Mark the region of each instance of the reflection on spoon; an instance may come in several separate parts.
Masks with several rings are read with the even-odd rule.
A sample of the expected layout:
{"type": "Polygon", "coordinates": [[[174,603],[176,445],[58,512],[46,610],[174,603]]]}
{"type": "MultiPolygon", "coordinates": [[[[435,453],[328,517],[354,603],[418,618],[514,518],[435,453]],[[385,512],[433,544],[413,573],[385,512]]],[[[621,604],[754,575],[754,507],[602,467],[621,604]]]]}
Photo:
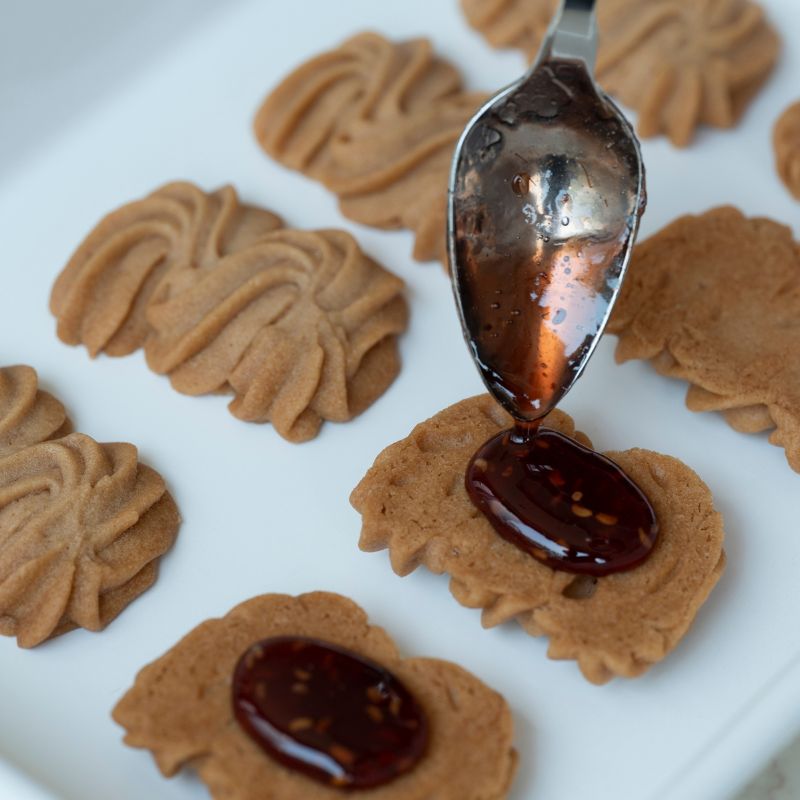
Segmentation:
{"type": "Polygon", "coordinates": [[[551,410],[579,376],[608,317],[628,257],[643,206],[642,166],[638,146],[625,119],[598,93],[582,61],[550,62],[519,86],[484,109],[463,137],[454,165],[451,202],[452,252],[454,285],[465,334],[483,378],[493,395],[519,420],[536,420],[551,410]]]}

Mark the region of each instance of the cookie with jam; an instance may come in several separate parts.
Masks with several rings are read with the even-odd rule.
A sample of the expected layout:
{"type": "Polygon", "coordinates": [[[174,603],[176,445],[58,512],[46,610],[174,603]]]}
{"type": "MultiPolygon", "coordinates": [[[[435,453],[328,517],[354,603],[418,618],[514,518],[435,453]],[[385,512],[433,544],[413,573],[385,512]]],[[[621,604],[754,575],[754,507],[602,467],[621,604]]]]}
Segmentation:
{"type": "MultiPolygon", "coordinates": [[[[402,577],[420,566],[449,575],[451,593],[465,606],[481,609],[485,628],[515,619],[530,635],[549,637],[549,657],[576,660],[586,679],[600,685],[615,676],[636,677],[669,654],[681,640],[724,570],[723,523],[706,485],[688,466],[669,456],[641,449],[605,453],[602,480],[579,487],[572,485],[566,460],[557,469],[546,464],[545,475],[551,507],[548,526],[559,531],[550,542],[521,542],[500,534],[475,490],[476,457],[513,423],[510,415],[486,394],[459,402],[415,427],[409,436],[384,450],[351,495],[351,503],[362,515],[360,546],[364,551],[388,550],[393,570],[402,577]],[[636,500],[642,519],[622,519],[627,507],[613,508],[614,494],[636,500]]],[[[547,446],[554,437],[571,439],[570,451],[590,453],[591,443],[566,414],[556,410],[542,420],[541,441],[547,446]]],[[[515,525],[508,508],[500,509],[495,496],[491,513],[515,525]]],[[[500,476],[511,478],[515,465],[502,464],[500,476]]],[[[538,496],[532,492],[521,500],[521,508],[538,496]]]]}
{"type": "Polygon", "coordinates": [[[158,660],[141,670],[134,684],[113,710],[113,718],[126,729],[125,743],[151,751],[162,774],[172,776],[185,766],[195,769],[214,797],[229,800],[336,800],[352,792],[365,800],[500,800],[508,795],[516,766],[511,713],[503,698],[458,665],[432,658],[402,658],[384,630],[369,624],[365,612],[348,598],[323,591],[296,596],[265,594],[238,605],[224,617],[203,622],[158,660]]]}

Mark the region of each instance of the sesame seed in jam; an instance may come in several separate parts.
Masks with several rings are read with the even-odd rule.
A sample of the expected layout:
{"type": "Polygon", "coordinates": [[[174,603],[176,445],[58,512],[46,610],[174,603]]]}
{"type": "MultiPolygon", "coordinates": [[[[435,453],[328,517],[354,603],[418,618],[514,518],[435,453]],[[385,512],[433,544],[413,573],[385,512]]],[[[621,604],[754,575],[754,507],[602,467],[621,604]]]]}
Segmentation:
{"type": "Polygon", "coordinates": [[[268,756],[312,779],[342,790],[358,790],[382,786],[412,769],[425,754],[428,737],[427,720],[423,710],[405,686],[390,672],[376,662],[333,644],[303,637],[277,637],[256,643],[241,656],[235,669],[232,691],[233,713],[243,729],[268,756]]]}

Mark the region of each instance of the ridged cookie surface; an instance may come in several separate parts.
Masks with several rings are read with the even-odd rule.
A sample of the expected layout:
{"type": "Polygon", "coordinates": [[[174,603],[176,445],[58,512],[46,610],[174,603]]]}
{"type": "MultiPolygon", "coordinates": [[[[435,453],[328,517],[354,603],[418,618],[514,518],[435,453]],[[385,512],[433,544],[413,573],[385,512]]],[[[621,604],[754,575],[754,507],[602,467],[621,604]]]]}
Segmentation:
{"type": "Polygon", "coordinates": [[[155,580],[155,561],[172,546],[179,523],[179,514],[158,473],[139,463],[136,448],[128,444],[100,444],[84,434],[75,433],[58,440],[35,445],[0,459],[0,634],[16,636],[20,647],[31,647],[77,626],[94,631],[104,628],[117,613],[155,580]]]}
{"type": "Polygon", "coordinates": [[[160,475],[138,461],[137,449],[131,444],[100,444],[84,434],[68,432],[70,426],[62,403],[38,388],[38,375],[30,366],[0,367],[0,634],[15,636],[20,647],[33,647],[50,638],[78,627],[99,631],[156,580],[158,560],[174,543],[181,519],[160,475]]]}
{"type": "Polygon", "coordinates": [[[0,367],[0,457],[19,449],[51,439],[58,438],[71,432],[71,425],[63,405],[49,393],[39,389],[37,372],[32,368],[24,365],[17,365],[6,367],[0,367]]]}
{"type": "Polygon", "coordinates": [[[433,53],[430,41],[419,39],[396,42],[373,33],[362,33],[295,69],[265,100],[255,118],[255,134],[262,148],[274,159],[319,181],[338,196],[342,213],[357,222],[385,229],[410,228],[416,236],[414,258],[446,260],[445,237],[446,190],[453,150],[467,121],[484,101],[485,95],[465,92],[457,69],[433,53]]]}
{"type": "Polygon", "coordinates": [[[345,421],[360,413],[382,394],[400,371],[397,338],[407,325],[408,310],[403,294],[403,283],[363,253],[349,233],[334,230],[304,231],[283,228],[278,218],[264,210],[241,204],[231,186],[208,194],[189,183],[169,184],[142,200],[131,203],[107,216],[84,241],[54,285],[50,307],[57,318],[59,338],[70,344],[84,344],[91,354],[125,355],[142,346],[149,366],[159,374],[168,375],[174,388],[186,394],[222,393],[235,395],[229,408],[236,417],[251,422],[271,422],[280,435],[294,442],[314,438],[324,420],[345,421]]]}
{"type": "MultiPolygon", "coordinates": [[[[704,124],[722,128],[733,126],[773,69],[780,51],[780,39],[759,5],[748,0],[598,0],[600,40],[595,74],[604,89],[638,112],[638,133],[642,138],[665,133],[675,146],[688,145],[697,127],[704,124]]],[[[531,60],[536,54],[558,3],[554,0],[460,0],[467,20],[495,46],[521,48],[531,60]]]]}

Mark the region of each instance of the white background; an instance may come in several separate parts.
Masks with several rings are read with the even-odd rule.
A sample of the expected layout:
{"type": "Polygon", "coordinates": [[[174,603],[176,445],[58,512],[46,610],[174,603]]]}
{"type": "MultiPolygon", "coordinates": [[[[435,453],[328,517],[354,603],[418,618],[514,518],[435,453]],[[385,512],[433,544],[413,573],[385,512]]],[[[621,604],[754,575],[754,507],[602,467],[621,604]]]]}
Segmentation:
{"type": "MultiPolygon", "coordinates": [[[[399,38],[425,34],[464,71],[469,87],[492,90],[514,79],[524,66],[519,54],[494,52],[465,24],[455,0],[256,2],[214,3],[209,0],[52,3],[0,1],[0,364],[30,363],[39,370],[43,385],[64,400],[77,427],[102,441],[133,441],[144,460],[165,474],[185,519],[176,547],[164,560],[159,582],[101,635],[77,631],[28,653],[11,640],[0,641],[0,754],[65,800],[199,800],[207,795],[191,775],[164,782],[147,753],[124,748],[108,713],[140,667],[162,653],[192,626],[259,592],[329,589],[350,595],[392,633],[405,653],[455,659],[505,694],[513,705],[521,763],[512,800],[727,798],[800,724],[800,631],[796,612],[800,546],[797,500],[800,479],[764,437],[736,434],[716,415],[692,415],[683,406],[684,385],[659,377],[645,364],[613,365],[613,340],[605,341],[564,406],[601,448],[647,447],[679,456],[705,477],[726,520],[729,568],[687,637],[669,659],[642,678],[594,688],[583,680],[574,664],[546,660],[546,642],[529,638],[513,625],[483,632],[476,612],[459,607],[448,593],[447,580],[421,571],[403,580],[393,576],[385,554],[361,554],[356,547],[360,522],[347,497],[379,450],[443,407],[482,389],[461,338],[446,279],[438,265],[411,261],[411,235],[363,229],[343,219],[325,189],[270,162],[258,149],[249,130],[254,110],[268,90],[300,61],[361,29],[372,28],[399,38]],[[269,427],[240,424],[226,412],[224,398],[184,398],[146,369],[140,356],[91,362],[84,351],[59,344],[46,306],[50,285],[76,245],[105,212],[177,177],[194,180],[207,189],[232,181],[245,199],[271,208],[299,227],[341,226],[356,233],[365,249],[407,280],[412,311],[411,328],[402,341],[404,371],[385,397],[353,424],[327,426],[316,440],[300,446],[286,443],[269,427]]],[[[781,65],[735,132],[703,131],[690,149],[678,152],[662,139],[644,142],[650,201],[641,232],[647,236],[682,213],[728,203],[796,225],[799,210],[774,175],[770,127],[784,106],[800,93],[800,14],[791,0],[765,2],[786,43],[781,65]]],[[[0,795],[19,800],[20,791],[0,782],[0,795]]]]}

